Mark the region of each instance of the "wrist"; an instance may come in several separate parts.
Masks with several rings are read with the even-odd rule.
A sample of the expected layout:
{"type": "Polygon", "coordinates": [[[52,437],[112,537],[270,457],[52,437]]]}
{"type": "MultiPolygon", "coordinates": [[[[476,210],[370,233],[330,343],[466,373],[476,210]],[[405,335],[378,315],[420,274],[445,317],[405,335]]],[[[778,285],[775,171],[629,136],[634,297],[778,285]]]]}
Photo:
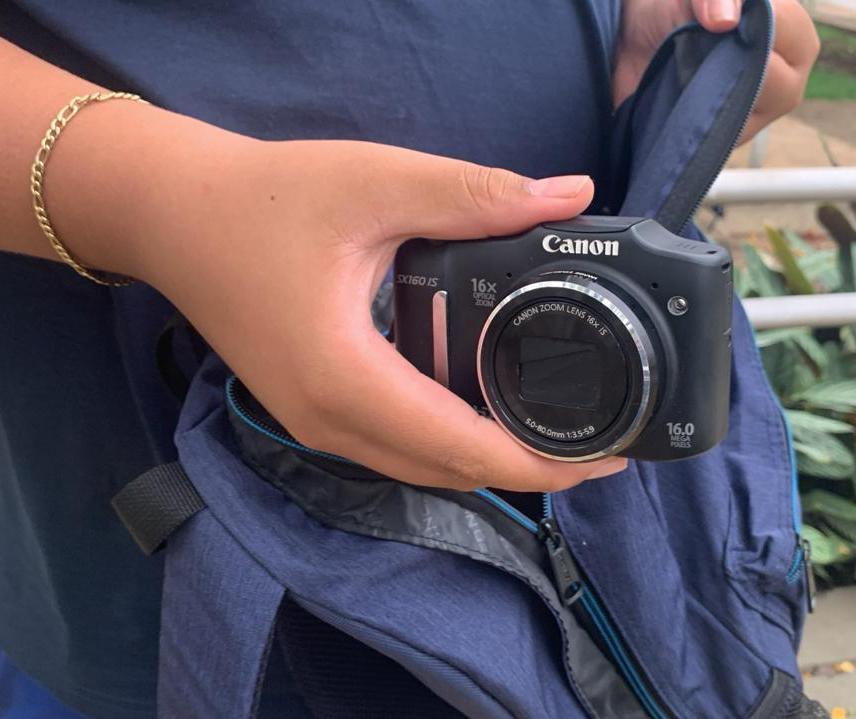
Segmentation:
{"type": "Polygon", "coordinates": [[[113,100],[83,109],[66,128],[55,146],[45,176],[45,195],[55,231],[72,255],[86,267],[127,275],[156,285],[160,267],[171,262],[175,251],[192,252],[193,232],[187,233],[185,218],[196,213],[198,201],[203,200],[208,186],[216,184],[220,161],[240,143],[253,141],[190,118],[147,105],[123,100],[113,100]]]}

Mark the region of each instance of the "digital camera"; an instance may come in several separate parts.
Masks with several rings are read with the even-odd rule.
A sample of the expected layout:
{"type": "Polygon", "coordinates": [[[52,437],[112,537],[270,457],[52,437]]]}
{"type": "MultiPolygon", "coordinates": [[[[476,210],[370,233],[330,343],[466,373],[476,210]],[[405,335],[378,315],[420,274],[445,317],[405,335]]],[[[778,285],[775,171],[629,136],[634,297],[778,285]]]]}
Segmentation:
{"type": "Polygon", "coordinates": [[[442,383],[485,415],[489,414],[516,440],[535,453],[562,461],[587,461],[616,454],[648,460],[674,460],[698,454],[718,444],[727,430],[729,403],[732,282],[731,257],[725,248],[676,236],[651,219],[582,216],[570,221],[545,224],[513,237],[453,242],[412,239],[400,247],[395,262],[395,340],[398,351],[424,373],[442,383]]]}

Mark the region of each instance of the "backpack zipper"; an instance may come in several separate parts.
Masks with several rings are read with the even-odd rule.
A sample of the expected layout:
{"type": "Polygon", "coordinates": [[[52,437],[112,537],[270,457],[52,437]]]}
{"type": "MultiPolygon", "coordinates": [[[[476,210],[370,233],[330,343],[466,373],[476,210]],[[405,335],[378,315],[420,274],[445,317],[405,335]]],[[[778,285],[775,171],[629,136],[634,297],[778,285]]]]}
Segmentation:
{"type": "Polygon", "coordinates": [[[537,536],[545,547],[552,568],[556,590],[563,604],[570,609],[581,623],[594,632],[633,692],[641,704],[652,719],[668,719],[673,716],[658,698],[627,651],[612,623],[604,611],[601,604],[584,579],[576,561],[559,529],[553,512],[552,495],[547,493],[542,494],[543,514],[538,524],[489,489],[477,489],[474,493],[486,500],[513,520],[537,536]]]}
{"type": "MultiPolygon", "coordinates": [[[[795,539],[795,544],[791,562],[785,576],[787,584],[792,585],[802,578],[803,582],[806,609],[808,613],[814,613],[816,606],[816,578],[811,558],[811,544],[801,536],[802,527],[798,467],[791,426],[781,402],[767,380],[767,390],[778,410],[785,444],[787,448],[790,468],[791,502],[792,523],[795,539]]],[[[753,341],[757,346],[757,338],[753,329],[752,332],[753,341]]]]}
{"type": "MultiPolygon", "coordinates": [[[[611,658],[616,667],[651,719],[671,719],[672,714],[664,710],[647,685],[626,651],[618,635],[592,592],[583,579],[575,560],[568,547],[553,515],[552,496],[548,493],[542,494],[543,516],[537,523],[488,489],[476,489],[473,493],[486,500],[514,521],[538,537],[545,547],[553,571],[554,583],[561,601],[575,616],[611,658]]],[[[234,375],[226,381],[227,404],[243,422],[266,436],[299,452],[350,465],[359,466],[347,458],[313,449],[298,442],[281,428],[259,417],[242,402],[237,392],[238,380],[234,375]]]]}
{"type": "MultiPolygon", "coordinates": [[[[715,170],[705,183],[704,188],[699,194],[695,201],[684,222],[684,226],[698,209],[725,165],[729,157],[736,147],[748,123],[755,105],[760,95],[767,72],[767,64],[765,61],[761,73],[756,82],[751,102],[740,125],[740,129],[725,151],[723,152],[715,166],[715,170]]],[[[767,35],[766,50],[768,57],[773,45],[773,27],[771,22],[767,35]]]]}
{"type": "MultiPolygon", "coordinates": [[[[228,408],[233,411],[242,422],[267,437],[292,449],[300,454],[318,457],[354,467],[362,466],[342,456],[312,449],[300,443],[276,423],[262,417],[242,400],[240,394],[241,383],[235,375],[226,380],[225,392],[228,408]]],[[[492,503],[505,514],[533,534],[539,537],[540,525],[487,489],[477,489],[473,493],[492,503]]],[[[581,688],[577,684],[570,669],[566,668],[571,688],[578,697],[587,712],[595,716],[581,688]]],[[[569,569],[576,566],[572,557],[561,549],[554,551],[555,561],[566,562],[569,569]]],[[[552,611],[558,622],[564,643],[568,641],[564,621],[552,606],[552,611]]],[[[653,713],[643,704],[643,710],[655,719],[671,719],[671,715],[660,713],[653,713]]],[[[544,512],[552,512],[551,495],[543,494],[544,512]]],[[[542,592],[535,590],[549,607],[550,603],[542,592]]],[[[601,647],[602,654],[608,659],[610,652],[601,647]]],[[[619,676],[625,678],[625,672],[619,671],[619,676]]],[[[593,632],[584,625],[591,637],[593,632]]],[[[630,687],[632,693],[636,695],[636,691],[630,687]]],[[[509,572],[508,568],[500,567],[509,572]]]]}
{"type": "MultiPolygon", "coordinates": [[[[774,39],[772,7],[769,0],[744,3],[743,17],[760,12],[766,13],[766,36],[761,44],[750,49],[754,56],[747,60],[747,68],[732,88],[720,114],[714,122],[713,130],[699,145],[692,159],[674,185],[683,188],[698,188],[695,193],[684,195],[682,191],[674,192],[657,208],[650,208],[642,214],[651,215],[662,225],[675,234],[680,234],[700,205],[722,169],[745,129],[761,91],[767,70],[767,63],[774,39]],[[748,75],[756,60],[761,70],[754,76],[748,75]]],[[[673,30],[663,41],[646,69],[635,92],[622,106],[630,103],[629,113],[633,113],[640,96],[660,70],[662,65],[673,55],[675,38],[682,34],[699,28],[698,22],[694,21],[673,30]]],[[[614,188],[609,197],[610,205],[620,206],[623,198],[614,196],[614,188]]],[[[731,33],[744,33],[742,17],[740,26],[731,33]]]]}
{"type": "MultiPolygon", "coordinates": [[[[761,49],[765,59],[761,66],[761,70],[751,87],[751,98],[735,133],[731,128],[720,126],[718,136],[724,133],[732,135],[730,139],[711,159],[705,159],[702,169],[698,170],[697,176],[683,174],[680,180],[681,184],[692,186],[699,185],[700,190],[691,203],[682,202],[677,209],[670,207],[667,200],[657,213],[658,221],[676,234],[680,233],[698,209],[736,146],[748,123],[755,105],[760,95],[767,72],[768,60],[773,47],[774,29],[771,0],[763,0],[769,18],[765,43],[761,49]]],[[[739,28],[731,32],[740,32],[739,28]]],[[[698,154],[693,160],[698,160],[698,154]]]]}
{"type": "Polygon", "coordinates": [[[226,386],[227,403],[232,410],[248,425],[272,439],[300,452],[320,457],[326,459],[352,465],[357,464],[344,457],[314,449],[300,443],[281,429],[259,417],[245,406],[239,398],[236,390],[238,381],[237,376],[232,376],[227,379],[226,386]]]}

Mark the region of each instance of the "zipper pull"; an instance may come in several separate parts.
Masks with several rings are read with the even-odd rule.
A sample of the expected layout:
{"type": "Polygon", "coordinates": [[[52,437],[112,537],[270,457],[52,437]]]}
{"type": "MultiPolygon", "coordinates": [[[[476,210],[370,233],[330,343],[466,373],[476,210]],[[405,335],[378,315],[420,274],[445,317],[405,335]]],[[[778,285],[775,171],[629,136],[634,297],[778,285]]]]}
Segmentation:
{"type": "Polygon", "coordinates": [[[806,539],[802,537],[801,542],[803,554],[803,564],[806,586],[807,596],[808,612],[813,614],[816,604],[816,583],[815,576],[811,560],[811,547],[810,542],[806,539]]]}
{"type": "Polygon", "coordinates": [[[546,548],[553,572],[555,584],[560,598],[566,607],[570,607],[582,596],[584,585],[577,565],[553,517],[545,517],[538,524],[538,537],[546,548]]]}

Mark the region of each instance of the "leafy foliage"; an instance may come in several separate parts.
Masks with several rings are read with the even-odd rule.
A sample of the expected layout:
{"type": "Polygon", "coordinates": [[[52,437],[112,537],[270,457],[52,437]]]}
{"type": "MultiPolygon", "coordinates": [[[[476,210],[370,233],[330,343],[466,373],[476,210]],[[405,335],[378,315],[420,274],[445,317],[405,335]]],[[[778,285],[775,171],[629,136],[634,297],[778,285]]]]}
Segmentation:
{"type": "Polygon", "coordinates": [[[817,98],[833,100],[844,99],[856,99],[856,33],[819,23],[815,25],[821,40],[821,54],[810,76],[806,93],[806,98],[817,98]]]}
{"type": "MultiPolygon", "coordinates": [[[[757,342],[768,377],[783,405],[792,433],[799,472],[804,522],[802,534],[812,545],[812,558],[820,577],[835,584],[856,581],[856,325],[835,329],[787,328],[758,331],[757,342]]],[[[854,258],[856,246],[856,232],[839,208],[827,205],[818,209],[818,218],[836,242],[835,249],[817,249],[796,233],[767,226],[770,253],[751,245],[744,247],[745,265],[736,270],[735,285],[743,297],[771,297],[786,294],[805,294],[854,291],[854,258]]]]}

